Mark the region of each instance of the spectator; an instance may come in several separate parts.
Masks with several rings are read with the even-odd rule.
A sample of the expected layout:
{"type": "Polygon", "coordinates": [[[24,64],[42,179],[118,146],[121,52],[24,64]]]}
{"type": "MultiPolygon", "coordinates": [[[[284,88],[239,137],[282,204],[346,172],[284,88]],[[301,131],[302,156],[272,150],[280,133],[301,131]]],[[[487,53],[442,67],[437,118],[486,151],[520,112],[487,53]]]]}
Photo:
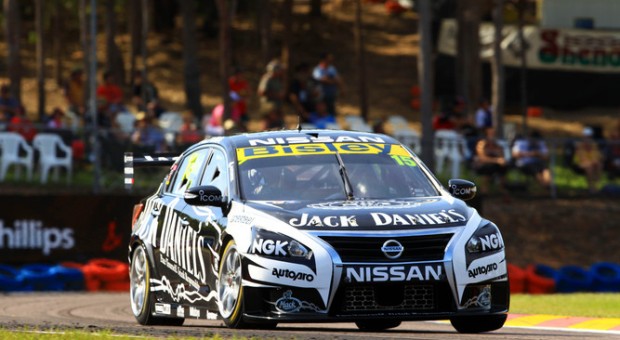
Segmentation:
{"type": "Polygon", "coordinates": [[[204,129],[207,136],[223,136],[226,130],[234,127],[234,117],[239,117],[242,115],[238,111],[238,107],[234,104],[241,98],[235,93],[231,91],[230,95],[233,102],[231,116],[233,120],[224,121],[224,105],[222,102],[213,108],[211,115],[204,129]]]}
{"type": "Polygon", "coordinates": [[[69,78],[65,84],[64,83],[63,92],[64,96],[67,103],[67,111],[72,113],[74,115],[83,117],[86,111],[85,106],[85,89],[84,74],[83,70],[79,68],[76,68],[71,71],[69,78]]]}
{"type": "Polygon", "coordinates": [[[18,111],[19,104],[18,100],[11,96],[9,87],[7,84],[3,84],[0,88],[0,124],[4,121],[4,129],[6,129],[7,125],[16,113],[17,109],[18,111]]]}
{"type": "Polygon", "coordinates": [[[146,110],[147,105],[151,103],[158,102],[159,98],[157,89],[148,79],[144,79],[142,71],[135,71],[133,76],[132,89],[132,102],[135,106],[138,111],[142,111],[146,110]]]}
{"type": "Polygon", "coordinates": [[[198,142],[204,138],[203,134],[201,132],[196,125],[194,117],[192,113],[188,111],[183,113],[182,117],[183,121],[176,139],[176,144],[182,147],[185,147],[198,142]]]}
{"type": "Polygon", "coordinates": [[[315,112],[315,104],[320,94],[320,90],[318,85],[311,75],[311,69],[309,64],[305,63],[301,63],[295,67],[295,73],[290,85],[288,98],[300,119],[301,122],[310,122],[310,113],[315,112]]]}
{"type": "Polygon", "coordinates": [[[495,137],[495,130],[492,126],[485,129],[485,136],[476,143],[475,150],[475,154],[473,164],[474,169],[477,174],[484,176],[485,180],[485,184],[482,188],[482,193],[487,193],[496,180],[500,180],[501,188],[504,188],[505,180],[505,175],[507,171],[506,160],[504,156],[504,149],[497,141],[495,137]]]}
{"type": "Polygon", "coordinates": [[[334,116],[328,112],[326,103],[322,101],[318,101],[315,106],[316,110],[311,114],[310,118],[310,122],[320,129],[326,129],[329,123],[336,123],[336,120],[334,116]]]}
{"type": "Polygon", "coordinates": [[[620,175],[620,119],[609,135],[609,140],[605,152],[605,158],[606,168],[608,175],[609,179],[614,179],[620,175]]]}
{"type": "Polygon", "coordinates": [[[596,192],[598,182],[601,176],[603,168],[603,154],[601,153],[597,144],[593,139],[593,130],[589,126],[583,129],[583,139],[575,144],[575,148],[574,161],[575,165],[585,173],[590,193],[596,192]]]}
{"type": "Polygon", "coordinates": [[[321,88],[322,100],[326,103],[328,112],[335,117],[336,111],[335,105],[339,95],[344,95],[345,92],[344,83],[333,63],[333,54],[329,53],[321,53],[319,64],[314,69],[312,74],[314,79],[319,82],[321,88]]]}
{"type": "Polygon", "coordinates": [[[516,166],[524,173],[535,177],[540,184],[549,189],[552,180],[550,171],[547,164],[549,153],[548,149],[541,135],[538,131],[531,131],[529,138],[521,138],[516,140],[512,150],[512,154],[515,159],[516,166]]]}
{"type": "Polygon", "coordinates": [[[106,71],[103,76],[103,83],[97,88],[96,93],[97,97],[105,100],[112,110],[124,110],[123,102],[124,96],[122,89],[118,86],[116,82],[115,77],[112,72],[106,71]]]}
{"type": "Polygon", "coordinates": [[[284,67],[276,58],[267,65],[267,71],[261,78],[258,89],[258,94],[260,98],[261,113],[267,113],[273,111],[273,110],[280,115],[282,114],[282,107],[285,96],[285,92],[283,80],[284,71],[284,67]]]}
{"type": "Polygon", "coordinates": [[[52,111],[49,118],[48,118],[46,126],[50,129],[64,129],[67,127],[64,120],[65,120],[65,113],[61,108],[57,107],[55,107],[52,111]]]}
{"type": "Polygon", "coordinates": [[[483,98],[479,101],[479,105],[475,115],[475,125],[478,130],[484,135],[486,128],[493,126],[493,120],[492,113],[489,101],[485,98],[483,98]]]}
{"type": "Polygon", "coordinates": [[[19,105],[15,115],[14,115],[9,124],[8,131],[16,132],[23,136],[26,141],[32,142],[37,131],[32,122],[28,118],[26,114],[25,108],[21,105],[19,105]]]}
{"type": "Polygon", "coordinates": [[[233,117],[233,119],[238,126],[245,127],[249,119],[247,111],[247,103],[249,99],[250,93],[250,88],[249,84],[244,75],[241,68],[235,66],[233,73],[228,80],[229,86],[229,90],[239,96],[239,100],[234,104],[235,108],[232,111],[240,113],[239,117],[233,117]]]}
{"type": "Polygon", "coordinates": [[[456,122],[457,118],[464,114],[464,102],[460,97],[456,97],[447,101],[445,100],[443,101],[442,108],[439,114],[434,117],[432,124],[435,131],[444,129],[447,130],[456,130],[458,127],[456,122]]]}
{"type": "Polygon", "coordinates": [[[164,135],[160,128],[153,123],[154,118],[149,116],[145,112],[140,112],[137,117],[135,130],[131,136],[131,142],[142,151],[147,152],[161,152],[165,151],[166,147],[164,135]]]}

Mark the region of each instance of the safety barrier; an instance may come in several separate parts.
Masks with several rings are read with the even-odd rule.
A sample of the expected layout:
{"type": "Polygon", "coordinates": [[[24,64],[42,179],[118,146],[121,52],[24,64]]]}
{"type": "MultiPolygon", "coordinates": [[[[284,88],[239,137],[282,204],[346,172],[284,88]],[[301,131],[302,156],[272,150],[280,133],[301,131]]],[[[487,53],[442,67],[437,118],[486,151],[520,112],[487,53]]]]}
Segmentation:
{"type": "Polygon", "coordinates": [[[34,291],[125,291],[129,291],[129,268],[127,263],[111,259],[100,258],[91,260],[84,264],[76,262],[64,262],[55,265],[43,264],[30,264],[18,267],[0,264],[0,291],[19,291],[23,292],[34,291]]]}
{"type": "Polygon", "coordinates": [[[592,265],[588,269],[574,265],[566,265],[557,269],[547,265],[541,264],[531,264],[523,268],[517,266],[513,264],[508,264],[508,273],[511,293],[544,294],[557,292],[562,293],[587,292],[620,292],[620,264],[605,262],[600,262],[592,265]]]}

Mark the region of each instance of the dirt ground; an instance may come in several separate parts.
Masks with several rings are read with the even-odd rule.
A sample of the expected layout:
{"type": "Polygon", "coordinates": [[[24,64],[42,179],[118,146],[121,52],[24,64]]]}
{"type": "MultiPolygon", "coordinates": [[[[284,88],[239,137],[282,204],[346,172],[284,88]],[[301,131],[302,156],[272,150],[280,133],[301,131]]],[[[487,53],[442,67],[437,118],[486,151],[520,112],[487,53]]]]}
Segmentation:
{"type": "MultiPolygon", "coordinates": [[[[532,198],[525,195],[517,195],[507,203],[500,197],[485,198],[483,205],[484,215],[498,224],[503,231],[509,261],[521,265],[532,263],[545,263],[550,265],[577,264],[587,266],[598,261],[620,261],[620,201],[587,198],[575,199],[532,198]]],[[[420,115],[410,107],[410,88],[417,82],[416,57],[418,40],[415,13],[409,12],[397,17],[387,15],[382,5],[373,5],[369,2],[364,7],[366,54],[366,69],[371,121],[386,115],[400,115],[406,117],[414,127],[419,127],[420,115]]],[[[309,9],[300,1],[296,7],[297,16],[294,21],[292,55],[294,63],[305,62],[314,64],[322,51],[332,51],[336,57],[335,63],[347,85],[345,94],[340,99],[338,107],[340,118],[347,114],[358,114],[357,82],[360,74],[356,68],[353,35],[353,7],[349,5],[337,5],[339,1],[326,3],[324,10],[325,19],[312,20],[302,14],[309,9]]],[[[159,89],[164,104],[171,110],[183,110],[182,46],[180,32],[169,42],[162,42],[160,38],[152,34],[148,41],[149,55],[148,63],[149,77],[159,89]]],[[[579,134],[585,124],[597,124],[608,128],[618,120],[620,108],[592,108],[562,112],[543,107],[543,116],[528,118],[529,124],[552,136],[574,136],[579,134]]],[[[243,67],[251,85],[256,88],[263,70],[256,32],[251,29],[252,20],[240,18],[234,25],[234,60],[243,67]]],[[[201,70],[202,102],[207,112],[220,101],[217,38],[207,38],[198,33],[201,40],[199,56],[201,70]]],[[[37,108],[34,53],[33,49],[22,52],[27,75],[23,82],[25,106],[32,116],[37,108]]],[[[45,83],[48,112],[55,106],[64,107],[61,88],[51,78],[45,83]]],[[[80,64],[80,53],[73,52],[65,63],[67,69],[80,64]]],[[[128,51],[129,40],[125,35],[116,39],[122,50],[128,51]]],[[[282,27],[274,26],[274,51],[282,31],[282,27]]],[[[521,116],[508,114],[505,121],[519,125],[521,116]]],[[[249,109],[257,109],[257,99],[252,98],[249,109]]],[[[0,41],[0,58],[5,52],[4,43],[0,41]]],[[[250,113],[253,119],[259,118],[256,114],[250,113]]],[[[48,60],[47,65],[53,65],[53,60],[48,60]]]]}

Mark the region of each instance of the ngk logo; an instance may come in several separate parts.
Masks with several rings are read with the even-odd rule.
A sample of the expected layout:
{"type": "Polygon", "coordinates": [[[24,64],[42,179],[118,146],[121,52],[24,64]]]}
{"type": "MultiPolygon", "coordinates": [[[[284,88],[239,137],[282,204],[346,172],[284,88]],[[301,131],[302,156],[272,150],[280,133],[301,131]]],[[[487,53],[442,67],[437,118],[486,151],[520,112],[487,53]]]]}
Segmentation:
{"type": "Polygon", "coordinates": [[[286,256],[287,252],[283,249],[288,245],[287,241],[264,239],[260,238],[256,238],[252,245],[251,252],[255,254],[271,255],[280,256],[286,256]]]}
{"type": "Polygon", "coordinates": [[[3,221],[0,219],[0,249],[41,249],[44,255],[49,255],[52,250],[57,248],[66,249],[70,249],[74,247],[75,243],[73,236],[73,230],[69,228],[62,229],[53,227],[49,228],[42,227],[42,221],[36,220],[16,220],[13,227],[5,226],[3,221]]]}

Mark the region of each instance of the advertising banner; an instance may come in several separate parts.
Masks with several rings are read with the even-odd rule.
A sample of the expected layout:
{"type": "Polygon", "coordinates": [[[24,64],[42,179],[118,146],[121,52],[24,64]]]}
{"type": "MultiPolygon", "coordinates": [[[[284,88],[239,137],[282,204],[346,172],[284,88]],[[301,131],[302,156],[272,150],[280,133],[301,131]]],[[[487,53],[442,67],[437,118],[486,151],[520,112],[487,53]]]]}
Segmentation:
{"type": "MultiPolygon", "coordinates": [[[[524,27],[524,36],[526,43],[526,61],[528,69],[599,73],[620,73],[620,31],[600,31],[584,29],[562,29],[542,28],[530,25],[524,27]]],[[[519,67],[521,63],[519,54],[521,49],[517,26],[512,25],[503,27],[501,47],[503,52],[502,58],[505,66],[519,67]]],[[[457,49],[456,41],[458,26],[455,19],[447,19],[442,22],[438,43],[438,52],[455,57],[457,49]]],[[[494,27],[492,23],[482,23],[480,30],[481,49],[480,53],[483,60],[489,61],[493,54],[494,27]]]]}
{"type": "Polygon", "coordinates": [[[52,264],[64,261],[85,262],[93,258],[108,258],[127,261],[127,246],[131,228],[132,206],[139,201],[138,197],[126,195],[54,195],[0,196],[0,263],[16,265],[31,263],[48,263],[52,264]]]}

